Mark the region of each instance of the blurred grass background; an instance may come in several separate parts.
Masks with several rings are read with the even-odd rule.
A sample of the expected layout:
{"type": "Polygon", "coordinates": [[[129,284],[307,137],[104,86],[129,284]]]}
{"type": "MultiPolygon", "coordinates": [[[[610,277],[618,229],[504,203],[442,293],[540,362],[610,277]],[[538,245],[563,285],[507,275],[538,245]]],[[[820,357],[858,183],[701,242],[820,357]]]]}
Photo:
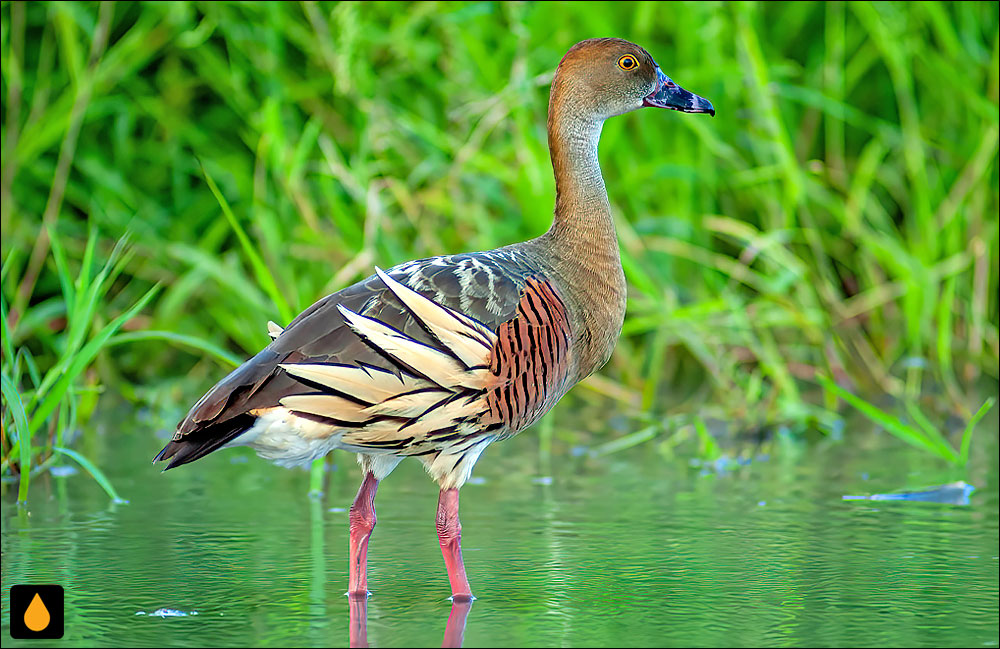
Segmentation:
{"type": "Polygon", "coordinates": [[[716,119],[642,110],[607,122],[600,152],[629,282],[629,309],[623,336],[609,365],[556,408],[596,414],[567,426],[540,424],[543,453],[556,441],[597,445],[601,452],[685,432],[709,456],[718,452],[715,421],[734,433],[770,430],[838,432],[840,397],[863,396],[887,429],[954,462],[969,453],[961,430],[998,378],[998,12],[996,3],[422,3],[2,2],[2,159],[3,474],[69,453],[100,477],[100,469],[67,446],[105,393],[151,408],[155,427],[169,428],[205,389],[268,341],[265,322],[285,323],[312,302],[383,267],[433,254],[487,249],[538,235],[550,224],[554,191],[545,133],[548,83],[565,49],[582,38],[614,35],[638,42],[682,86],[713,101],[716,119]]]}

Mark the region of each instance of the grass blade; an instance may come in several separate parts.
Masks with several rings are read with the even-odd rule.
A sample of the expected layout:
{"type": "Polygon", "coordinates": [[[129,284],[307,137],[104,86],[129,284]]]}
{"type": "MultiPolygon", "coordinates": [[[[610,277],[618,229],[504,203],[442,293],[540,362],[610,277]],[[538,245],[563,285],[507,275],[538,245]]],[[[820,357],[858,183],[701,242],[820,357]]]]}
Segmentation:
{"type": "Polygon", "coordinates": [[[872,421],[880,425],[897,438],[910,444],[928,451],[954,464],[959,464],[959,456],[950,446],[937,444],[918,428],[911,426],[842,388],[826,376],[817,375],[817,380],[827,389],[835,393],[852,406],[872,421]]]}
{"type": "Polygon", "coordinates": [[[243,360],[224,349],[208,341],[196,337],[169,331],[146,330],[117,334],[106,341],[108,347],[131,342],[138,342],[152,340],[163,340],[205,352],[218,359],[234,367],[240,365],[243,360]]]}
{"type": "Polygon", "coordinates": [[[704,421],[699,415],[694,418],[694,425],[701,447],[701,456],[710,460],[716,460],[721,454],[718,444],[709,432],[704,421]]]}
{"type": "Polygon", "coordinates": [[[294,318],[295,314],[278,288],[273,276],[244,230],[233,213],[227,201],[218,188],[207,169],[202,165],[202,170],[209,187],[219,204],[230,225],[237,236],[245,253],[249,259],[256,276],[262,287],[272,300],[279,311],[283,322],[288,323],[294,318]]]}
{"type": "Polygon", "coordinates": [[[31,418],[30,427],[32,431],[37,430],[55,409],[68,390],[72,382],[90,363],[103,348],[110,337],[126,322],[136,315],[159,291],[161,285],[157,284],[144,295],[137,303],[106,326],[90,341],[79,352],[54,386],[47,394],[31,418]]]}
{"type": "Polygon", "coordinates": [[[6,363],[14,363],[15,356],[12,342],[11,333],[8,326],[6,301],[4,299],[2,293],[0,293],[0,336],[2,336],[0,343],[6,363]]]}
{"type": "Polygon", "coordinates": [[[72,276],[61,241],[54,227],[47,227],[52,256],[55,262],[58,276],[67,309],[71,305],[75,303],[75,291],[72,276]]]}
{"type": "Polygon", "coordinates": [[[963,465],[967,464],[970,452],[972,438],[975,427],[978,423],[992,408],[995,403],[996,399],[990,396],[982,405],[969,421],[964,429],[961,442],[960,453],[960,460],[963,465]]]}
{"type": "Polygon", "coordinates": [[[949,444],[936,427],[935,427],[914,402],[906,401],[905,406],[908,413],[924,433],[926,438],[940,448],[946,456],[949,452],[954,452],[949,444]]]}
{"type": "Polygon", "coordinates": [[[661,428],[659,425],[652,425],[633,433],[629,434],[601,445],[592,450],[590,454],[593,456],[599,456],[606,455],[624,450],[645,442],[653,438],[660,432],[661,428]]]}
{"type": "MultiPolygon", "coordinates": [[[[0,387],[13,416],[18,435],[19,457],[19,476],[18,505],[26,504],[30,479],[31,457],[31,431],[21,398],[16,388],[6,375],[0,375],[0,387]]],[[[15,449],[11,448],[12,454],[15,449]]]]}
{"type": "Polygon", "coordinates": [[[74,460],[90,473],[94,479],[104,490],[115,504],[127,504],[128,501],[120,497],[116,490],[101,470],[84,456],[74,450],[62,447],[56,446],[53,450],[74,460]]]}

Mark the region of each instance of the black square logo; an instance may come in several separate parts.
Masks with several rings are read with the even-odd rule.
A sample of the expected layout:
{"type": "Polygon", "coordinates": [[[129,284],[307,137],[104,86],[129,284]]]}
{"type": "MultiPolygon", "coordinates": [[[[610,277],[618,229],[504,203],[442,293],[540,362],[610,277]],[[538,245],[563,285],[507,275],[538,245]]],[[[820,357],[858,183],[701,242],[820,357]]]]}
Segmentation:
{"type": "Polygon", "coordinates": [[[10,636],[15,639],[58,639],[64,636],[64,590],[62,586],[54,585],[13,585],[10,590],[10,636]]]}

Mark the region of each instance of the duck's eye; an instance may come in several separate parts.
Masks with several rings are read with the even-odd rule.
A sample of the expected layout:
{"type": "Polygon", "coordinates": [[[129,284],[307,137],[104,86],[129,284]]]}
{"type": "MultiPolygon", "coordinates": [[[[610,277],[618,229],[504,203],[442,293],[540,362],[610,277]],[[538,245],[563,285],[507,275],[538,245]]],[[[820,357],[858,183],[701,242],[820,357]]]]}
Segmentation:
{"type": "Polygon", "coordinates": [[[618,61],[618,65],[622,70],[630,71],[638,67],[638,63],[635,57],[631,55],[626,55],[621,57],[618,61]]]}

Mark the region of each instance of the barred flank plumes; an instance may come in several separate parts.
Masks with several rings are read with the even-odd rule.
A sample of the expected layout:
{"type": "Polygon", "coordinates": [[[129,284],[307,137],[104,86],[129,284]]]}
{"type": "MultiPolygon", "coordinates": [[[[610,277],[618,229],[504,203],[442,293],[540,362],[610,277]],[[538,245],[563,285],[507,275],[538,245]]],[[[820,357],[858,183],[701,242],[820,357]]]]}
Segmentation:
{"type": "Polygon", "coordinates": [[[497,385],[486,394],[488,414],[484,421],[489,424],[500,423],[515,432],[527,427],[548,410],[563,393],[569,369],[569,356],[571,334],[566,306],[550,284],[529,277],[518,307],[518,316],[498,327],[497,340],[491,355],[490,371],[497,379],[497,385]]]}

